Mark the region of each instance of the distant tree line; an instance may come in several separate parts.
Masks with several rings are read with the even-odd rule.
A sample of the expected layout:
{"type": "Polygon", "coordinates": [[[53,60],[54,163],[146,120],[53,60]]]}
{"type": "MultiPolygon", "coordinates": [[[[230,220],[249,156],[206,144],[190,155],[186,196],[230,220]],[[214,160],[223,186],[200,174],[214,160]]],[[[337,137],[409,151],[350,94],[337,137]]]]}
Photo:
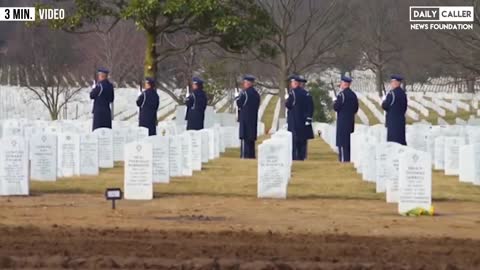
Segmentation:
{"type": "MultiPolygon", "coordinates": [[[[49,21],[45,25],[0,24],[0,65],[20,65],[29,70],[42,58],[46,67],[61,58],[63,67],[76,76],[90,77],[96,66],[104,66],[112,70],[112,79],[118,84],[137,82],[145,75],[154,76],[159,83],[159,88],[179,102],[192,76],[197,75],[204,76],[213,87],[208,91],[217,100],[235,87],[242,73],[253,73],[259,78],[259,88],[282,97],[287,86],[286,77],[291,74],[313,75],[321,73],[327,69],[336,68],[342,73],[348,73],[354,70],[371,70],[376,76],[376,90],[381,96],[384,83],[391,72],[405,75],[407,88],[415,83],[427,83],[429,78],[450,76],[467,85],[469,91],[473,92],[480,75],[480,0],[439,1],[351,0],[168,0],[161,1],[141,0],[122,1],[110,0],[101,1],[82,0],[21,0],[16,4],[64,7],[69,17],[61,21],[49,21]],[[476,18],[473,31],[425,31],[411,30],[408,13],[410,5],[474,5],[476,18]],[[55,50],[32,50],[32,46],[54,46],[55,50]],[[70,46],[48,45],[48,40],[65,43],[70,46]],[[45,57],[53,53],[61,57],[45,57]]],[[[64,68],[50,71],[59,78],[64,68]]]]}

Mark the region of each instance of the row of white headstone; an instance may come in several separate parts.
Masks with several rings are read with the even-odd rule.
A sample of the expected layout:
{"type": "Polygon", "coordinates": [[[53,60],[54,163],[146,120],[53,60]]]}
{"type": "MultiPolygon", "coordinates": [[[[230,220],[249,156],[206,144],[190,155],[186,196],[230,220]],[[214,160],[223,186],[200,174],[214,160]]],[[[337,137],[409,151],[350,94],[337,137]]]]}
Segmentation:
{"type": "MultiPolygon", "coordinates": [[[[15,86],[8,86],[0,85],[0,119],[10,119],[24,117],[30,119],[50,119],[50,115],[46,107],[34,96],[32,92],[25,87],[15,86]],[[17,93],[12,96],[11,93],[17,93]]],[[[115,88],[115,94],[114,111],[115,119],[132,121],[136,123],[138,108],[135,103],[138,93],[138,88],[115,88]]],[[[92,106],[89,96],[90,89],[87,87],[80,90],[73,100],[64,106],[61,113],[58,117],[62,119],[74,119],[83,120],[90,119],[92,106]]],[[[160,108],[158,112],[158,118],[162,117],[167,113],[175,108],[176,102],[167,94],[161,91],[157,91],[160,97],[160,108]]]]}
{"type": "Polygon", "coordinates": [[[197,131],[192,130],[183,132],[175,136],[152,136],[126,144],[125,150],[124,190],[126,199],[143,200],[148,200],[153,198],[153,183],[169,183],[170,177],[181,176],[192,176],[194,171],[200,171],[202,168],[202,164],[219,157],[221,153],[225,152],[225,148],[237,148],[240,146],[238,138],[238,128],[234,127],[221,127],[215,124],[214,128],[205,129],[197,131]]]}
{"type": "Polygon", "coordinates": [[[384,123],[385,121],[385,117],[383,111],[380,111],[374,103],[368,98],[367,99],[367,95],[363,95],[362,93],[357,93],[358,99],[371,111],[375,118],[377,118],[378,122],[380,123],[384,123]]]}
{"type": "Polygon", "coordinates": [[[126,161],[127,157],[125,151],[131,143],[147,143],[151,145],[153,169],[152,174],[152,182],[168,182],[171,176],[191,175],[193,170],[201,170],[201,163],[215,158],[228,147],[239,147],[238,130],[237,126],[221,127],[216,123],[213,128],[197,131],[191,131],[185,132],[185,126],[176,126],[174,122],[160,122],[157,128],[159,135],[148,137],[148,129],[140,127],[132,127],[126,122],[117,122],[113,129],[101,128],[89,133],[90,126],[86,123],[80,121],[56,122],[48,122],[51,126],[46,126],[43,121],[13,120],[0,122],[2,137],[0,141],[0,195],[29,195],[29,179],[41,181],[56,181],[57,178],[84,175],[99,175],[99,168],[113,168],[115,161],[126,161]]]}
{"type": "MultiPolygon", "coordinates": [[[[357,173],[361,174],[363,180],[370,182],[375,183],[377,193],[386,193],[386,202],[391,203],[398,203],[398,213],[403,214],[415,208],[420,207],[427,210],[431,208],[432,176],[432,163],[430,153],[426,152],[414,147],[406,146],[391,142],[386,142],[386,129],[381,125],[370,126],[356,125],[355,132],[351,134],[351,161],[356,169],[357,173]]],[[[335,142],[335,126],[326,124],[319,124],[323,139],[330,145],[332,149],[336,149],[335,142]]],[[[410,130],[416,130],[415,127],[410,130]]]]}

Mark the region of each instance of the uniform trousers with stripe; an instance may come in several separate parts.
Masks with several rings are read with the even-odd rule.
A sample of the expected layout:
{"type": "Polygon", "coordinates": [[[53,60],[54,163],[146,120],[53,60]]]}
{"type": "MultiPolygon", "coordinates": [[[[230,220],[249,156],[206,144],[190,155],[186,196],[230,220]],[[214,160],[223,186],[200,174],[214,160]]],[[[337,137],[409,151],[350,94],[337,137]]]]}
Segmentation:
{"type": "Polygon", "coordinates": [[[255,141],[251,140],[241,140],[241,158],[246,159],[254,159],[256,158],[255,149],[255,141]]]}
{"type": "Polygon", "coordinates": [[[307,140],[298,141],[294,140],[293,139],[292,152],[292,159],[295,160],[304,160],[306,159],[307,147],[307,140]]]}
{"type": "Polygon", "coordinates": [[[345,145],[347,146],[338,146],[338,150],[339,152],[338,154],[340,163],[341,162],[350,162],[350,145],[345,145]]]}

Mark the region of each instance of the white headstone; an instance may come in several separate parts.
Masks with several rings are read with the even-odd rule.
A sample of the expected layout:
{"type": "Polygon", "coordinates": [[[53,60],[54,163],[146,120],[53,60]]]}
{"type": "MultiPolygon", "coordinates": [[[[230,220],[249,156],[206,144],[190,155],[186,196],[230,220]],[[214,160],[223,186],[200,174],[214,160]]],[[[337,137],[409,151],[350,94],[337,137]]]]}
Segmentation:
{"type": "Polygon", "coordinates": [[[186,115],[186,106],[182,105],[178,105],[176,108],[175,113],[175,122],[177,126],[182,126],[186,125],[185,117],[186,115]]]}
{"type": "Polygon", "coordinates": [[[190,133],[186,132],[185,132],[180,135],[181,144],[182,160],[182,175],[185,176],[191,176],[193,175],[192,166],[192,151],[190,133]]]}
{"type": "Polygon", "coordinates": [[[238,137],[238,127],[223,127],[224,135],[223,134],[224,138],[225,147],[228,148],[235,148],[240,146],[240,141],[238,137]]]}
{"type": "Polygon", "coordinates": [[[398,210],[400,215],[418,207],[429,210],[431,206],[432,176],[430,155],[425,152],[410,150],[410,149],[400,155],[399,170],[399,191],[398,210]]]}
{"type": "Polygon", "coordinates": [[[15,137],[11,136],[3,139],[0,142],[0,195],[29,195],[29,184],[28,161],[28,147],[25,141],[22,137],[15,137]]]}
{"type": "Polygon", "coordinates": [[[435,138],[434,149],[434,166],[435,170],[443,170],[445,161],[444,159],[445,157],[445,146],[444,141],[445,143],[445,137],[441,136],[435,138]]]}
{"type": "Polygon", "coordinates": [[[209,135],[210,137],[210,132],[207,130],[204,129],[199,131],[202,138],[201,152],[202,158],[202,163],[206,163],[209,161],[210,153],[210,140],[209,135]]]}
{"type": "Polygon", "coordinates": [[[421,151],[427,151],[428,141],[427,142],[428,136],[428,132],[427,134],[428,127],[424,125],[415,125],[411,126],[406,135],[407,145],[412,148],[421,151]]]}
{"type": "Polygon", "coordinates": [[[473,183],[473,182],[475,178],[475,162],[479,162],[475,158],[475,146],[479,144],[468,144],[470,145],[465,145],[460,147],[459,152],[459,170],[458,168],[460,182],[462,182],[473,183]]]}
{"type": "Polygon", "coordinates": [[[371,182],[375,182],[376,180],[376,161],[374,157],[376,156],[376,143],[365,143],[365,147],[364,150],[367,156],[368,158],[369,156],[368,162],[365,162],[362,171],[364,181],[365,180],[371,182]]]}
{"type": "Polygon", "coordinates": [[[11,137],[23,137],[23,128],[20,122],[15,119],[9,119],[4,122],[2,126],[2,138],[11,137]]]}
{"type": "Polygon", "coordinates": [[[128,143],[140,141],[147,137],[148,137],[148,129],[144,127],[136,126],[133,127],[131,126],[123,130],[126,132],[125,137],[125,143],[128,143]]]}
{"type": "Polygon", "coordinates": [[[153,183],[169,183],[170,179],[169,154],[169,136],[163,136],[157,135],[155,136],[151,136],[144,139],[148,142],[152,144],[153,170],[153,183]]]}
{"type": "Polygon", "coordinates": [[[97,136],[98,139],[99,165],[100,168],[113,168],[114,166],[113,149],[113,133],[111,129],[107,128],[99,128],[95,130],[94,131],[94,132],[97,136]]]}
{"type": "Polygon", "coordinates": [[[138,200],[149,200],[153,199],[153,155],[152,146],[150,143],[140,142],[135,142],[125,145],[125,170],[124,185],[125,199],[138,200]]]}
{"type": "Polygon", "coordinates": [[[215,147],[216,149],[215,142],[216,144],[215,135],[215,131],[212,129],[207,129],[207,130],[209,133],[208,138],[209,136],[209,144],[208,142],[209,150],[209,160],[211,160],[215,159],[216,155],[215,154],[215,147]]]}
{"type": "Polygon", "coordinates": [[[386,192],[386,183],[389,176],[388,169],[389,171],[388,157],[397,144],[390,142],[385,142],[377,145],[376,150],[375,160],[376,166],[376,177],[375,175],[376,183],[376,192],[381,193],[386,192]]]}
{"type": "MultiPolygon", "coordinates": [[[[292,138],[292,134],[291,132],[284,129],[281,129],[273,134],[272,138],[277,139],[282,139],[285,145],[287,146],[286,153],[290,153],[291,154],[287,154],[286,158],[288,166],[291,168],[292,164],[292,154],[291,156],[293,145],[292,146],[293,141],[292,138]]],[[[291,176],[292,175],[288,175],[289,179],[291,176]]],[[[290,168],[289,171],[291,171],[290,168]]]]}
{"type": "Polygon", "coordinates": [[[214,126],[216,117],[213,106],[207,106],[206,110],[205,111],[204,128],[211,128],[214,126]]]}
{"type": "Polygon", "coordinates": [[[473,183],[475,185],[480,185],[480,144],[474,144],[473,147],[473,154],[474,158],[473,167],[474,174],[473,183]]]}
{"type": "Polygon", "coordinates": [[[217,127],[215,127],[211,130],[213,130],[214,138],[214,158],[216,158],[220,157],[220,143],[221,145],[220,138],[220,133],[217,127]]]}
{"type": "Polygon", "coordinates": [[[222,128],[218,128],[219,138],[219,149],[220,153],[224,153],[226,149],[226,143],[225,136],[226,134],[225,129],[222,128]]]}
{"type": "Polygon", "coordinates": [[[148,128],[144,127],[140,127],[140,126],[136,128],[136,140],[139,141],[140,141],[145,138],[148,137],[149,133],[149,132],[148,128]]]}
{"type": "Polygon", "coordinates": [[[181,176],[182,174],[182,151],[181,140],[179,136],[169,136],[169,172],[171,177],[181,176]]]}
{"type": "Polygon", "coordinates": [[[446,137],[445,140],[445,151],[444,149],[445,158],[444,156],[445,164],[444,162],[445,175],[458,175],[460,146],[462,146],[466,143],[464,137],[446,137]]]}
{"type": "Polygon", "coordinates": [[[99,159],[98,140],[97,136],[93,133],[84,134],[80,135],[80,166],[79,164],[80,175],[99,175],[99,159]]]}
{"type": "Polygon", "coordinates": [[[191,140],[191,146],[192,160],[191,158],[192,165],[192,169],[195,171],[200,171],[202,168],[202,135],[200,131],[191,130],[187,132],[189,132],[191,140]]]}
{"type": "Polygon", "coordinates": [[[407,147],[396,143],[396,146],[392,148],[392,152],[388,155],[387,159],[388,169],[387,173],[386,190],[386,203],[394,203],[398,202],[399,190],[398,183],[399,185],[399,160],[400,156],[403,152],[407,150],[407,147]]]}
{"type": "Polygon", "coordinates": [[[271,139],[259,145],[258,150],[259,153],[258,158],[258,169],[257,192],[257,198],[287,198],[287,193],[288,177],[290,175],[287,156],[292,153],[287,153],[287,146],[284,142],[284,140],[278,139],[271,139]]]}
{"type": "Polygon", "coordinates": [[[80,152],[79,147],[79,137],[77,134],[65,133],[60,133],[57,138],[58,142],[57,168],[57,177],[71,177],[75,175],[79,175],[80,170],[79,169],[80,152]]]}
{"type": "Polygon", "coordinates": [[[31,166],[30,164],[31,179],[41,181],[56,181],[57,173],[57,136],[55,135],[43,134],[38,136],[32,137],[30,141],[30,148],[31,166]]]}
{"type": "Polygon", "coordinates": [[[124,157],[124,146],[126,142],[126,135],[127,129],[119,128],[115,129],[113,129],[113,151],[114,161],[123,161],[124,157]]]}

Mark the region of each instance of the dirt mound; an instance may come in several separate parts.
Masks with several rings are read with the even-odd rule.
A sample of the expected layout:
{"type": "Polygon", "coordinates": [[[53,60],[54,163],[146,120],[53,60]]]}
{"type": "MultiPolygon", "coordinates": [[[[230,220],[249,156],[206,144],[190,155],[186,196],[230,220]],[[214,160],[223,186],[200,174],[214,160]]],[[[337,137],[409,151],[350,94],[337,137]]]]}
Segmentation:
{"type": "Polygon", "coordinates": [[[15,268],[42,268],[113,269],[117,268],[122,269],[436,269],[480,269],[480,240],[461,240],[446,238],[413,238],[365,237],[345,235],[330,235],[259,233],[243,231],[237,232],[196,232],[107,229],[79,229],[57,225],[47,229],[41,229],[34,227],[0,227],[0,269],[15,268]]]}

